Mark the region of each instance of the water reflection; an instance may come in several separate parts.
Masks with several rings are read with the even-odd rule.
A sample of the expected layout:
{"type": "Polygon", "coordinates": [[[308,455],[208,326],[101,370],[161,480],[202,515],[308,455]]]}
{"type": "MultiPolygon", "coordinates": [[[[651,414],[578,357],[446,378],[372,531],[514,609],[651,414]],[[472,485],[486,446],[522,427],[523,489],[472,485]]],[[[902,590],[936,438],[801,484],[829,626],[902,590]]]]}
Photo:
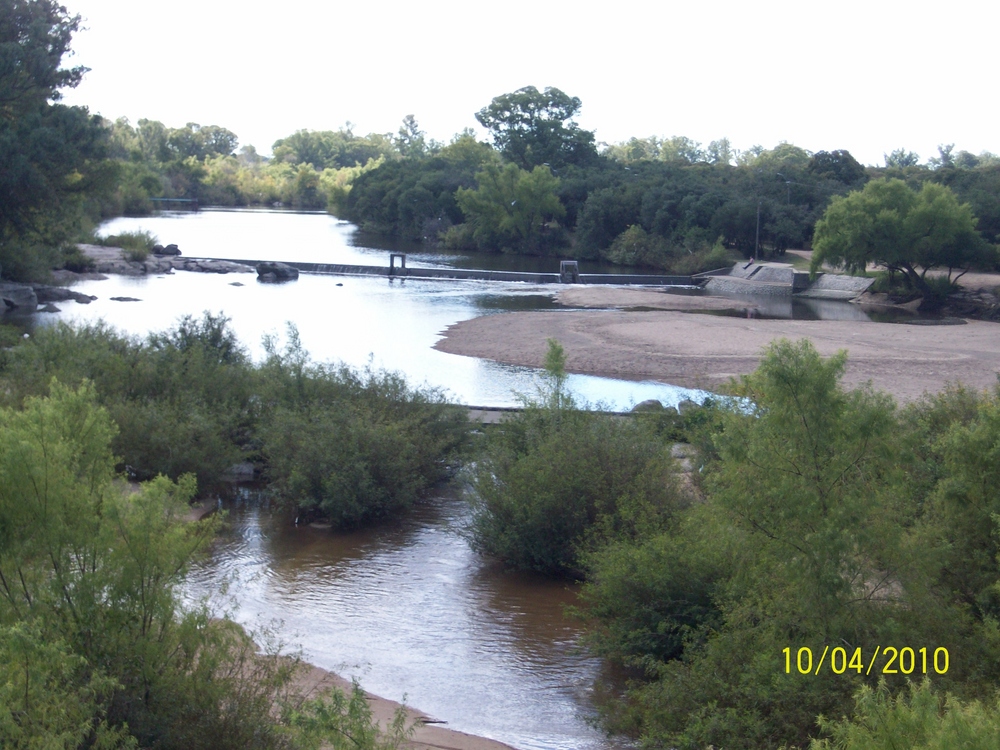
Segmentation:
{"type": "MultiPolygon", "coordinates": [[[[111,276],[108,280],[79,282],[75,289],[99,298],[88,305],[61,303],[62,313],[38,315],[41,324],[62,320],[84,323],[102,319],[121,330],[140,335],[170,327],[181,315],[199,315],[205,310],[230,316],[235,332],[257,360],[264,356],[262,341],[265,334],[284,336],[286,320],[296,323],[304,348],[318,361],[340,361],[357,368],[372,366],[403,372],[411,383],[444,389],[456,402],[479,405],[516,405],[515,392],[534,394],[540,383],[540,371],[445,353],[432,348],[449,325],[478,315],[552,305],[546,287],[521,283],[408,280],[405,284],[391,283],[383,277],[337,277],[305,274],[290,284],[260,284],[252,274],[221,275],[178,272],[168,276],[150,277],[111,276]],[[112,297],[133,297],[141,302],[117,302],[112,297]]],[[[591,403],[602,401],[621,410],[650,397],[673,405],[684,398],[699,398],[696,392],[658,383],[639,383],[574,374],[567,384],[579,397],[591,403]]]]}
{"type": "MultiPolygon", "coordinates": [[[[530,272],[559,272],[559,259],[552,257],[543,258],[509,254],[466,252],[437,252],[420,243],[359,232],[356,226],[322,212],[303,212],[262,208],[246,209],[213,209],[194,212],[163,212],[149,217],[121,217],[110,220],[100,227],[100,233],[106,236],[128,231],[150,231],[164,244],[173,243],[188,257],[227,258],[369,265],[388,265],[390,252],[408,253],[407,265],[413,267],[460,267],[487,270],[506,270],[530,272]]],[[[637,269],[594,261],[578,261],[582,273],[634,273],[637,269]]]]}
{"type": "Polygon", "coordinates": [[[189,577],[187,593],[191,597],[211,595],[229,578],[229,592],[239,604],[233,615],[248,625],[280,612],[283,634],[302,645],[308,659],[320,666],[363,678],[366,689],[397,701],[406,692],[409,702],[461,731],[492,737],[527,750],[600,750],[612,746],[585,721],[593,712],[589,696],[601,664],[578,651],[580,624],[564,616],[563,606],[574,601],[576,594],[562,583],[506,573],[474,555],[461,533],[468,521],[468,505],[451,489],[393,525],[345,535],[289,523],[288,518],[252,501],[233,505],[227,526],[210,559],[198,566],[189,577]]]}

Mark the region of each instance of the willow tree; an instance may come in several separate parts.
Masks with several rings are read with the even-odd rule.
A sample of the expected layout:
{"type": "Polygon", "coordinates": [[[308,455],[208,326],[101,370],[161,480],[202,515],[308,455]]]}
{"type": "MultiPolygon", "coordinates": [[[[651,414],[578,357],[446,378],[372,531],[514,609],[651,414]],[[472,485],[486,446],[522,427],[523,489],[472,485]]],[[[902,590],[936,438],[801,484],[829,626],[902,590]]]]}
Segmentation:
{"type": "Polygon", "coordinates": [[[853,273],[862,273],[870,264],[901,273],[909,286],[923,293],[932,292],[925,278],[928,271],[935,268],[947,268],[950,283],[954,270],[960,270],[954,281],[972,268],[992,265],[998,258],[997,248],[986,243],[976,229],[977,220],[968,204],[961,204],[948,187],[927,181],[918,193],[898,178],[871,181],[861,190],[834,199],[822,218],[817,222],[814,233],[811,272],[815,273],[824,263],[842,267],[853,273]]]}

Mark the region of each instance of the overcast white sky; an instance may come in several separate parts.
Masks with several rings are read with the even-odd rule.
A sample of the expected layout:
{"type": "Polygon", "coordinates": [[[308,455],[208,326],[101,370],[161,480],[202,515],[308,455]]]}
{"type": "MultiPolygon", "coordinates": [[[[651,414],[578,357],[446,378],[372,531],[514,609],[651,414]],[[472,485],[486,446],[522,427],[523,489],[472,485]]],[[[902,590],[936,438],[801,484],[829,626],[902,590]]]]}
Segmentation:
{"type": "Polygon", "coordinates": [[[554,86],[583,100],[579,124],[609,144],[635,136],[685,135],[704,144],[725,136],[739,149],[788,141],[811,151],[847,149],[862,163],[882,163],[884,154],[902,146],[927,160],[942,143],[956,143],[956,150],[999,152],[996,39],[1000,5],[992,0],[928,3],[875,0],[720,2],[549,2],[545,0],[388,2],[294,0],[257,4],[227,0],[62,0],[84,19],[68,64],[91,67],[82,84],[64,98],[109,118],[156,119],[175,127],[188,122],[225,126],[266,154],[275,140],[301,129],[335,129],[350,120],[356,133],[395,132],[405,114],[413,114],[429,136],[445,141],[464,127],[478,127],[473,115],[494,97],[527,85],[554,86]]]}

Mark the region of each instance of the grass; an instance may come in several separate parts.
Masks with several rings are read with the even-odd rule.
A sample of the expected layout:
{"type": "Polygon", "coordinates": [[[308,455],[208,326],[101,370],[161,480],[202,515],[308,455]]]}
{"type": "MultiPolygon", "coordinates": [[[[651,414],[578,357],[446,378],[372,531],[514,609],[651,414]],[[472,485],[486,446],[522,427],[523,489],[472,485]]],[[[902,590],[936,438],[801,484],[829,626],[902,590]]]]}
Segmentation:
{"type": "Polygon", "coordinates": [[[104,237],[95,237],[96,244],[112,247],[121,247],[126,259],[132,261],[141,261],[145,260],[158,240],[156,236],[150,232],[142,230],[137,230],[104,237]]]}

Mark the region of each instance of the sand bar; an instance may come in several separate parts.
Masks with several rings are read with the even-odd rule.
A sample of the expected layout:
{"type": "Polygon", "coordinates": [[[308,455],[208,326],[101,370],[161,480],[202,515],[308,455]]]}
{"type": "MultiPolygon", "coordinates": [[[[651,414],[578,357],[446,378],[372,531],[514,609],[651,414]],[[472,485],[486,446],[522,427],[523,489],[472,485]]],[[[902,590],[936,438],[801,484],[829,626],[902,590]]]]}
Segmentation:
{"type": "MultiPolygon", "coordinates": [[[[1000,367],[1000,324],[970,320],[960,325],[923,325],[835,321],[746,319],[675,311],[570,310],[515,312],[479,317],[450,326],[436,346],[439,350],[511,364],[541,367],[550,337],[557,340],[565,347],[568,371],[629,379],[655,379],[675,385],[713,390],[739,374],[749,373],[758,366],[761,349],[774,340],[809,338],[824,357],[845,348],[850,353],[844,383],[851,388],[867,382],[903,401],[913,401],[926,392],[938,393],[949,381],[981,389],[995,385],[1000,367]]],[[[607,298],[590,300],[596,305],[617,298],[619,306],[653,307],[649,302],[635,302],[639,297],[604,293],[607,298]]],[[[691,308],[716,304],[711,297],[677,297],[691,308]]],[[[559,301],[581,307],[584,301],[562,294],[559,301]]],[[[649,295],[668,296],[654,291],[644,292],[649,295]]]]}

